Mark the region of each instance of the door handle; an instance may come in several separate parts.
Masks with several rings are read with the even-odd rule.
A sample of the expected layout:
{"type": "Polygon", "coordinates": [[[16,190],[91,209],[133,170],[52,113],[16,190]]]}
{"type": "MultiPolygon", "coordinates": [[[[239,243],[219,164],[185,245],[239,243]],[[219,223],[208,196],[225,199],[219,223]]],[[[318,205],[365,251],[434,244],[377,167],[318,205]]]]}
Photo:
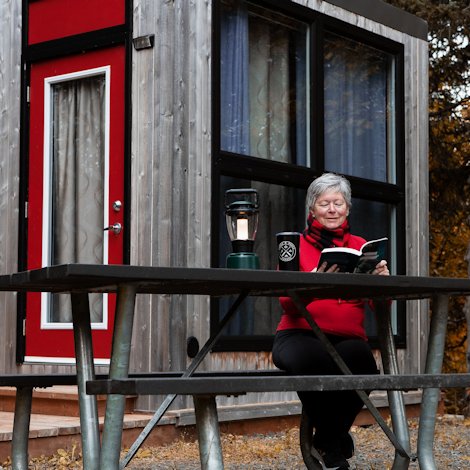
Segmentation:
{"type": "Polygon", "coordinates": [[[103,229],[106,231],[108,230],[114,232],[117,236],[122,230],[122,225],[118,222],[115,223],[103,229]]]}

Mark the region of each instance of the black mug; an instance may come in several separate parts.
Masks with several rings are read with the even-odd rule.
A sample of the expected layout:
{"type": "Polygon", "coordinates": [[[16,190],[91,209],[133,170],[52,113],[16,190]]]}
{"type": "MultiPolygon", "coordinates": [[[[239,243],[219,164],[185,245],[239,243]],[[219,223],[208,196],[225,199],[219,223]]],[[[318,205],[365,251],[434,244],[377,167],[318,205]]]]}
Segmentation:
{"type": "Polygon", "coordinates": [[[278,262],[279,270],[299,271],[299,249],[300,233],[296,232],[281,232],[276,234],[278,250],[278,262]]]}

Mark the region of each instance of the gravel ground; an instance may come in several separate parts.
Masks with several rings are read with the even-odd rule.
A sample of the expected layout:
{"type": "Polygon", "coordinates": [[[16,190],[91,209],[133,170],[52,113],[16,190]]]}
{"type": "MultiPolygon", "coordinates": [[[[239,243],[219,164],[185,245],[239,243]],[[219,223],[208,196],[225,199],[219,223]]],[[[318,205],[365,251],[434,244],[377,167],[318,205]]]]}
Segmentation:
{"type": "MultiPolygon", "coordinates": [[[[224,434],[222,440],[225,470],[266,470],[305,469],[300,452],[298,441],[298,429],[294,428],[285,432],[266,435],[243,436],[224,434]]],[[[470,469],[470,420],[459,416],[446,416],[438,418],[434,448],[438,470],[464,470],[470,469]]],[[[195,470],[200,469],[197,442],[181,440],[167,446],[142,448],[137,455],[126,468],[144,470],[195,470]]],[[[368,427],[356,427],[352,429],[356,443],[356,455],[350,460],[351,466],[357,470],[386,470],[391,468],[394,455],[393,447],[379,427],[375,425],[368,427]]],[[[69,452],[59,449],[55,455],[31,460],[29,468],[36,470],[50,470],[81,469],[81,455],[74,450],[69,452]]],[[[416,450],[417,420],[410,420],[410,431],[412,442],[412,449],[416,450]]],[[[411,462],[409,469],[419,469],[418,462],[411,462]]],[[[7,469],[11,468],[6,461],[0,468],[7,469]]]]}
{"type": "MultiPolygon", "coordinates": [[[[222,440],[225,470],[268,470],[305,469],[298,444],[298,428],[285,432],[262,436],[245,436],[223,435],[222,440]]],[[[470,469],[470,419],[453,416],[440,417],[436,426],[435,449],[436,464],[439,470],[456,469],[466,470],[470,469]]],[[[378,425],[367,427],[356,427],[352,429],[356,444],[356,454],[350,461],[351,467],[357,470],[385,470],[391,468],[394,456],[394,449],[378,425]]],[[[129,464],[128,468],[144,470],[195,470],[199,468],[197,443],[179,442],[166,447],[145,449],[129,464]]],[[[417,428],[417,420],[410,420],[410,433],[412,441],[412,449],[416,450],[417,428]]],[[[411,462],[409,469],[419,469],[418,462],[411,462]]]]}

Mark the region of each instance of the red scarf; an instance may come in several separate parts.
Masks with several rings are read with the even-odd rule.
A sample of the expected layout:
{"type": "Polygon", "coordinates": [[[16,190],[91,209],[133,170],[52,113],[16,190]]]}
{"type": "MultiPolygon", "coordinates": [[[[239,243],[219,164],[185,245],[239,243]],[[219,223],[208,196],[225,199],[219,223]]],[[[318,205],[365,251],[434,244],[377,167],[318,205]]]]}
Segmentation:
{"type": "Polygon", "coordinates": [[[347,246],[349,241],[350,235],[348,219],[346,219],[341,226],[336,229],[332,230],[327,229],[321,224],[310,214],[307,221],[307,228],[304,230],[303,235],[305,239],[321,251],[325,248],[347,246]]]}

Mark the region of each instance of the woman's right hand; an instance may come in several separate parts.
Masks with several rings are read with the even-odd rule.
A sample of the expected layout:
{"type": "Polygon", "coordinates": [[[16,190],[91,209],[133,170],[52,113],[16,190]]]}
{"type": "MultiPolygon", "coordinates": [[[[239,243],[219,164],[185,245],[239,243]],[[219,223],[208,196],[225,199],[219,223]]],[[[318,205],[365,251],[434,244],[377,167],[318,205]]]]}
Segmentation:
{"type": "Polygon", "coordinates": [[[335,264],[331,265],[327,270],[327,263],[325,262],[321,265],[313,269],[312,272],[323,272],[332,273],[339,272],[339,269],[337,265],[335,264]]]}

